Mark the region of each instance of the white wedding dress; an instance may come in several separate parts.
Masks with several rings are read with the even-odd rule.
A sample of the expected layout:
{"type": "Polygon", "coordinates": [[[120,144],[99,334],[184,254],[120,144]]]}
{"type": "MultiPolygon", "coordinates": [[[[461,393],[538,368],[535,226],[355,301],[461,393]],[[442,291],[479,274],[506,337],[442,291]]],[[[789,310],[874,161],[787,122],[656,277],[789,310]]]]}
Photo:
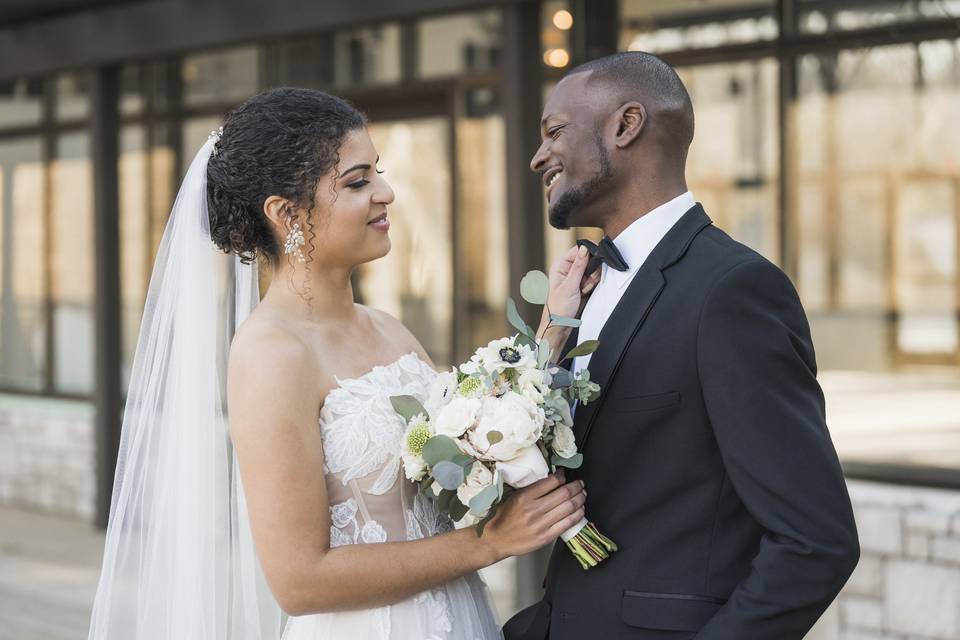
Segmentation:
{"type": "MultiPolygon", "coordinates": [[[[431,501],[418,494],[417,486],[404,478],[398,444],[406,427],[391,405],[390,395],[412,395],[424,403],[437,373],[412,351],[387,366],[378,366],[358,378],[337,380],[338,386],[328,393],[318,421],[323,441],[326,481],[331,513],[331,546],[415,540],[453,529],[450,519],[438,512],[431,501]]],[[[475,572],[400,602],[378,608],[290,617],[284,629],[283,640],[486,640],[502,637],[487,586],[475,572]]]]}

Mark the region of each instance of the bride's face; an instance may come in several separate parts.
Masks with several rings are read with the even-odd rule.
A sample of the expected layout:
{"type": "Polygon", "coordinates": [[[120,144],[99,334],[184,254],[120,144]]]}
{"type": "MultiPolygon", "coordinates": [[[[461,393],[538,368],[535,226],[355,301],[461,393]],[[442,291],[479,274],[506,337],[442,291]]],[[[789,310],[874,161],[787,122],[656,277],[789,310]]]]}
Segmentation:
{"type": "MultiPolygon", "coordinates": [[[[394,201],[394,193],[377,168],[379,157],[365,127],[348,133],[339,150],[339,162],[335,170],[323,176],[318,182],[314,206],[315,232],[313,257],[326,265],[352,267],[384,256],[389,252],[391,244],[388,232],[390,224],[387,215],[387,206],[394,201]]],[[[309,243],[311,234],[305,234],[309,243]]]]}

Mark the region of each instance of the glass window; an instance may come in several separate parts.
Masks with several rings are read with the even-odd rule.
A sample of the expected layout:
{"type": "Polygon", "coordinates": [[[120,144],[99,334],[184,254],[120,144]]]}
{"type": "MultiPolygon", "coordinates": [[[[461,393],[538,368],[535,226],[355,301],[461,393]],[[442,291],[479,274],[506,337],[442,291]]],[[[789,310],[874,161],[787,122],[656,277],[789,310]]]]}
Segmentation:
{"type": "Polygon", "coordinates": [[[371,123],[370,134],[381,158],[381,167],[397,198],[390,209],[392,249],[386,257],[362,266],[359,272],[358,294],[364,303],[386,311],[398,318],[417,336],[437,366],[444,367],[453,363],[452,345],[453,262],[450,159],[448,153],[449,124],[446,118],[432,117],[419,119],[371,123]]]}
{"type": "Polygon", "coordinates": [[[459,363],[466,360],[477,347],[507,333],[505,305],[510,283],[507,237],[505,147],[506,141],[503,117],[497,113],[475,117],[463,116],[456,120],[457,152],[457,169],[459,176],[456,270],[462,275],[456,297],[461,311],[458,317],[456,358],[459,363]]]}
{"type": "Polygon", "coordinates": [[[657,53],[687,49],[719,47],[723,45],[776,39],[778,32],[774,2],[766,0],[622,0],[620,4],[621,20],[620,50],[639,50],[657,53]]]}
{"type": "Polygon", "coordinates": [[[335,67],[334,74],[336,86],[342,88],[398,82],[401,76],[401,28],[395,24],[386,24],[337,32],[334,38],[335,67]]]}
{"type": "Polygon", "coordinates": [[[717,64],[679,68],[678,72],[691,96],[695,111],[696,131],[687,162],[687,181],[690,189],[717,225],[739,240],[774,261],[779,260],[778,205],[778,124],[776,100],[777,66],[775,61],[767,60],[717,64]]]}
{"type": "Polygon", "coordinates": [[[960,3],[956,0],[876,0],[872,2],[865,2],[861,0],[802,0],[798,3],[800,31],[806,33],[822,33],[881,27],[904,23],[960,17],[960,3]]]}
{"type": "Polygon", "coordinates": [[[75,73],[64,73],[59,75],[54,79],[55,115],[58,120],[73,120],[87,118],[90,108],[90,88],[92,79],[89,72],[77,72],[75,73]]]}
{"type": "Polygon", "coordinates": [[[500,13],[497,9],[474,13],[453,15],[424,19],[417,23],[417,75],[424,78],[453,75],[478,71],[487,71],[496,67],[500,44],[501,24],[500,13]]]}
{"type": "Polygon", "coordinates": [[[260,62],[259,49],[255,46],[245,46],[225,50],[195,54],[184,58],[181,67],[184,103],[188,106],[225,103],[239,103],[258,92],[260,84],[260,62]]]}
{"type": "Polygon", "coordinates": [[[52,272],[53,324],[55,352],[54,386],[59,392],[87,394],[93,391],[94,351],[93,297],[94,293],[94,249],[92,175],[88,134],[83,132],[63,135],[57,139],[54,158],[50,165],[51,188],[51,215],[52,227],[50,231],[52,272]]]}
{"type": "Polygon", "coordinates": [[[0,128],[21,125],[30,125],[38,123],[41,119],[42,113],[43,82],[38,79],[17,79],[0,82],[0,128]]]}
{"type": "Polygon", "coordinates": [[[570,37],[574,21],[569,2],[565,0],[551,0],[543,3],[541,11],[541,42],[542,58],[545,65],[556,68],[565,68],[571,63],[571,48],[570,37]]]}
{"type": "Polygon", "coordinates": [[[322,34],[313,37],[283,42],[276,46],[276,86],[293,86],[311,88],[324,88],[334,85],[334,40],[332,35],[322,34]]]}
{"type": "MultiPolygon", "coordinates": [[[[216,116],[193,117],[184,121],[182,128],[182,152],[180,172],[180,177],[184,176],[190,164],[200,149],[206,142],[210,134],[221,126],[223,122],[221,118],[216,116]]],[[[176,186],[179,190],[179,178],[176,186]]]]}
{"type": "Polygon", "coordinates": [[[42,142],[37,137],[0,141],[0,387],[41,391],[45,379],[46,329],[44,273],[45,243],[44,239],[42,142]]]}

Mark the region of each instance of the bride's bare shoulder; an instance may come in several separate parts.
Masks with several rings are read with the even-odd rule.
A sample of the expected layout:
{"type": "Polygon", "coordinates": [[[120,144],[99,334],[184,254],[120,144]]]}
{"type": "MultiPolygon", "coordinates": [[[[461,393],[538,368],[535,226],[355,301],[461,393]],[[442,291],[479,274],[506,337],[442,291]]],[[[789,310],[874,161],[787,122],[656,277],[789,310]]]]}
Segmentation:
{"type": "Polygon", "coordinates": [[[406,352],[415,351],[424,361],[432,364],[427,353],[419,341],[413,334],[401,321],[385,311],[361,305],[357,305],[361,310],[369,315],[371,320],[380,332],[406,352]]]}
{"type": "Polygon", "coordinates": [[[283,371],[288,374],[316,374],[317,361],[308,342],[286,323],[266,315],[259,315],[254,312],[237,330],[231,343],[229,355],[228,375],[244,374],[248,372],[255,372],[261,375],[274,371],[283,371]]]}

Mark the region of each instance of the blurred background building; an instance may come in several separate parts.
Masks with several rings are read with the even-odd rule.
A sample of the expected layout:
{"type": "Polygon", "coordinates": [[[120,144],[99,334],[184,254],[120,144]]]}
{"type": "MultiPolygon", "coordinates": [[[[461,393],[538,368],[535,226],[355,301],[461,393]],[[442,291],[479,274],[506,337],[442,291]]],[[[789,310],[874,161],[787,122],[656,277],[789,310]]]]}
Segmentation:
{"type": "MultiPolygon", "coordinates": [[[[438,364],[452,364],[506,330],[504,303],[529,268],[541,268],[577,237],[546,225],[541,184],[526,166],[538,145],[542,98],[569,67],[617,50],[653,51],[675,65],[693,97],[698,128],[688,163],[688,185],[718,225],[780,265],[794,280],[810,317],[833,436],[848,475],[862,535],[863,558],[856,575],[816,630],[817,638],[958,638],[960,628],[960,0],[425,0],[342,2],[303,0],[6,0],[0,3],[0,563],[0,637],[83,637],[109,503],[123,402],[151,267],[185,165],[228,110],[264,88],[287,85],[321,88],[346,97],[366,112],[387,176],[395,191],[391,255],[359,270],[356,291],[364,302],[388,310],[413,329],[438,364]]],[[[488,572],[503,617],[539,595],[541,555],[503,563],[488,572]]]]}

